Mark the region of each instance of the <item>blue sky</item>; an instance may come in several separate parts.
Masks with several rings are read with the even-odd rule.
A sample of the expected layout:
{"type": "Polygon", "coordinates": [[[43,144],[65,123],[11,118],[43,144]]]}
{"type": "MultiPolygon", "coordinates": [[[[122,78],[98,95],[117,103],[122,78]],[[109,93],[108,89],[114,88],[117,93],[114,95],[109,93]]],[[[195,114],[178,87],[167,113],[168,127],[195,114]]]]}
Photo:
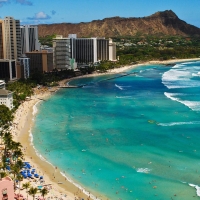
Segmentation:
{"type": "Polygon", "coordinates": [[[21,24],[44,24],[68,22],[71,23],[88,22],[94,20],[117,16],[124,17],[139,17],[148,16],[158,11],[172,10],[176,13],[179,18],[185,21],[190,24],[194,25],[200,28],[200,0],[0,0],[0,18],[4,18],[6,16],[10,16],[21,21],[21,24]]]}

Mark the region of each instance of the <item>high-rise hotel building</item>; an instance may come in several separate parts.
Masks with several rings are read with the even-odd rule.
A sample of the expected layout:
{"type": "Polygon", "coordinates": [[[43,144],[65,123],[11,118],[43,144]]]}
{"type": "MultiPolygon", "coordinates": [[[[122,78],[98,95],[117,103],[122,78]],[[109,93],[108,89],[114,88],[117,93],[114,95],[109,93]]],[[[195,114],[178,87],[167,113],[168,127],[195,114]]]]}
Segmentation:
{"type": "Polygon", "coordinates": [[[0,59],[16,59],[16,61],[19,56],[20,58],[21,52],[21,42],[20,25],[20,21],[15,19],[11,17],[6,17],[2,20],[0,20],[0,59]]]}
{"type": "Polygon", "coordinates": [[[69,38],[63,38],[62,35],[58,35],[53,41],[53,64],[55,68],[63,69],[70,68],[71,68],[71,59],[73,56],[73,49],[72,51],[73,44],[72,46],[73,41],[69,38]]]}
{"type": "Polygon", "coordinates": [[[101,60],[108,60],[109,58],[109,42],[107,39],[103,38],[78,38],[75,40],[73,40],[73,45],[76,50],[75,58],[76,62],[81,63],[94,63],[101,60]]]}
{"type": "Polygon", "coordinates": [[[54,67],[60,69],[69,68],[73,68],[74,61],[78,63],[83,63],[87,64],[105,60],[109,60],[109,40],[108,40],[104,38],[78,38],[77,39],[76,34],[71,34],[67,37],[69,38],[64,38],[61,36],[56,37],[53,41],[53,51],[54,67]]]}
{"type": "Polygon", "coordinates": [[[39,51],[40,49],[40,44],[38,38],[38,28],[37,26],[23,25],[24,26],[20,26],[21,32],[21,50],[22,50],[21,54],[25,54],[27,52],[31,52],[36,50],[39,51]]]}

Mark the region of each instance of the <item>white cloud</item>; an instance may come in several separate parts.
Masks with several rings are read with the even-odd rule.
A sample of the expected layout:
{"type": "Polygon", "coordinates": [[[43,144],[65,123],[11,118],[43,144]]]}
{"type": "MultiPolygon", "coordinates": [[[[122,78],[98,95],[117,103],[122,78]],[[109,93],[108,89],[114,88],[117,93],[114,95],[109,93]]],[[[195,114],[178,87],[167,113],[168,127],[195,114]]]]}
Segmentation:
{"type": "Polygon", "coordinates": [[[45,20],[43,19],[50,19],[51,17],[45,13],[41,11],[41,12],[36,13],[34,17],[29,17],[26,19],[32,20],[36,20],[41,19],[45,20]]]}

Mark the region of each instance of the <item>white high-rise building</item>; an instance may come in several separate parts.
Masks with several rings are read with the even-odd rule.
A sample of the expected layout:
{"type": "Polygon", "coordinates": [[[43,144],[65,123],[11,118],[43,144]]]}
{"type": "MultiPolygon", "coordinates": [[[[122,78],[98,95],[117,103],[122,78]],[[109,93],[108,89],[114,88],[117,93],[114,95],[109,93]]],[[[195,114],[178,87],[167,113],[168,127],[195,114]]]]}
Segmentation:
{"type": "Polygon", "coordinates": [[[116,43],[113,42],[112,39],[109,39],[109,60],[112,61],[116,61],[116,43]]]}
{"type": "Polygon", "coordinates": [[[40,49],[40,44],[38,38],[38,28],[37,26],[23,25],[25,26],[20,26],[21,32],[21,42],[22,52],[20,53],[25,54],[27,52],[31,52],[37,50],[39,51],[40,49]]]}
{"type": "Polygon", "coordinates": [[[109,42],[107,39],[103,38],[78,38],[77,39],[76,34],[69,34],[68,38],[64,38],[61,36],[56,37],[53,41],[53,51],[54,67],[59,69],[70,68],[74,69],[74,63],[76,62],[80,64],[89,64],[99,62],[97,61],[109,60],[109,42]]]}
{"type": "Polygon", "coordinates": [[[0,27],[1,34],[0,32],[1,37],[1,39],[0,37],[2,47],[1,47],[0,51],[1,59],[16,59],[16,61],[19,56],[20,58],[21,52],[21,45],[20,26],[20,21],[15,19],[11,17],[5,17],[5,19],[1,20],[0,19],[0,23],[1,29],[0,27]]]}
{"type": "Polygon", "coordinates": [[[13,107],[13,92],[3,89],[0,89],[0,105],[4,105],[6,106],[11,110],[13,107]]]}
{"type": "Polygon", "coordinates": [[[71,61],[70,63],[72,56],[71,42],[70,38],[64,38],[60,35],[53,40],[53,63],[55,68],[62,69],[71,69],[71,61]]]}

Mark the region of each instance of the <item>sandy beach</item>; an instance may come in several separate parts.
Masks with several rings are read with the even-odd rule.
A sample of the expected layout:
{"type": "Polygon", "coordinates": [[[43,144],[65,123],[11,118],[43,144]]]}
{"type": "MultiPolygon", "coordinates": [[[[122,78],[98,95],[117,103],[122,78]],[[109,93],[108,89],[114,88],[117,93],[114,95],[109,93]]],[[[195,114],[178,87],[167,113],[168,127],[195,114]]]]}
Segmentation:
{"type": "MultiPolygon", "coordinates": [[[[30,131],[33,125],[34,121],[34,115],[36,114],[35,109],[35,105],[40,102],[44,99],[48,99],[54,92],[47,90],[43,91],[39,90],[34,92],[36,94],[32,96],[31,99],[22,103],[16,112],[14,117],[12,133],[13,133],[14,140],[19,142],[22,144],[24,152],[24,160],[30,162],[33,167],[37,170],[37,173],[44,177],[45,183],[43,184],[51,186],[50,192],[45,197],[46,199],[55,198],[70,200],[79,199],[96,199],[96,197],[92,197],[92,194],[88,193],[88,195],[85,194],[82,189],[80,189],[73,184],[64,177],[57,168],[53,166],[49,163],[45,161],[42,157],[38,156],[31,142],[30,131]]],[[[166,64],[180,62],[187,62],[196,60],[200,60],[200,57],[195,59],[176,59],[165,61],[151,61],[135,65],[131,65],[118,68],[111,70],[103,74],[107,74],[120,73],[130,69],[145,65],[154,64],[166,64]]],[[[93,76],[104,75],[99,73],[95,73],[97,74],[93,74],[80,77],[75,78],[89,77],[93,76]]],[[[60,82],[60,86],[64,85],[72,79],[66,79],[60,82]]],[[[26,197],[26,191],[21,189],[20,193],[26,197]]],[[[97,198],[100,199],[108,199],[98,195],[97,198]]],[[[32,180],[30,180],[33,185],[37,184],[32,180]]],[[[55,88],[53,90],[55,91],[59,88],[55,88]]],[[[35,196],[41,196],[39,193],[35,196]]],[[[27,180],[22,181],[27,183],[27,180]]]]}

